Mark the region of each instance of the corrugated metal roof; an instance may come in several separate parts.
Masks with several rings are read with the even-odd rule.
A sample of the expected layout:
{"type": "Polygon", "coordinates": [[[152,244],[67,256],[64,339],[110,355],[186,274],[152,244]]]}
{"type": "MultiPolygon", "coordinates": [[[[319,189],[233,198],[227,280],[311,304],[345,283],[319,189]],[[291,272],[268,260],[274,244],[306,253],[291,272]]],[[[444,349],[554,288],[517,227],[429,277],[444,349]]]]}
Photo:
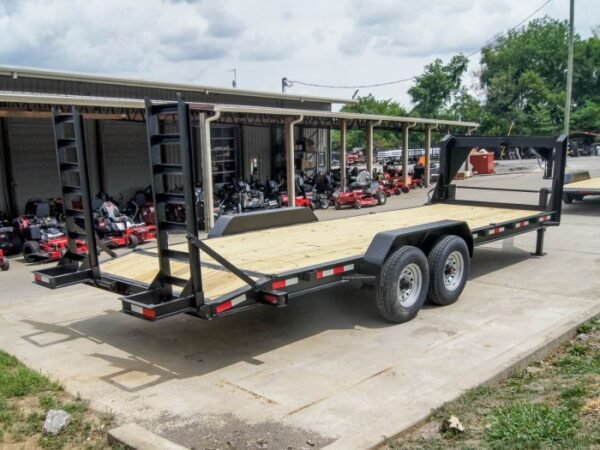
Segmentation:
{"type": "Polygon", "coordinates": [[[273,92],[258,91],[180,83],[174,83],[113,77],[97,75],[52,71],[48,70],[11,66],[0,66],[0,76],[32,78],[54,80],[72,81],[138,87],[167,89],[175,91],[186,91],[206,93],[216,93],[230,95],[280,99],[284,100],[307,101],[326,103],[335,103],[342,104],[355,103],[355,101],[350,99],[333,98],[304,95],[284,94],[273,92]]]}

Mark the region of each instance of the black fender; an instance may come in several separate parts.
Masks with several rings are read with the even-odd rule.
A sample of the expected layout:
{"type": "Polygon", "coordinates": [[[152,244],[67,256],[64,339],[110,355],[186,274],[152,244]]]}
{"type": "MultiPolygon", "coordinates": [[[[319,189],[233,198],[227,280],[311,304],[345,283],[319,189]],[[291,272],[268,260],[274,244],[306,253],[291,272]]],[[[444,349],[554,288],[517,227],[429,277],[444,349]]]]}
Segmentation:
{"type": "Polygon", "coordinates": [[[373,275],[378,275],[383,265],[389,256],[397,249],[403,246],[409,245],[421,248],[427,255],[439,237],[446,235],[455,235],[464,239],[469,249],[470,256],[473,256],[473,237],[470,229],[466,222],[450,220],[443,220],[425,224],[393,230],[378,233],[373,239],[362,260],[359,270],[362,273],[373,275]]]}

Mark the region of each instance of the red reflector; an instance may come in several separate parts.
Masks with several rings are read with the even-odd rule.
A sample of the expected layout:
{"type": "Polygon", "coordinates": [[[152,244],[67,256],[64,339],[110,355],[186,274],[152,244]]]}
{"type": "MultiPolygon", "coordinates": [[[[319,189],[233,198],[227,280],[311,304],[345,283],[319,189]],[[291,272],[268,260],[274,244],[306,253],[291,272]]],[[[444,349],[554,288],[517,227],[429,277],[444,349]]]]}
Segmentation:
{"type": "Polygon", "coordinates": [[[147,318],[154,319],[156,318],[156,311],[151,309],[145,308],[143,308],[142,312],[143,316],[147,318]]]}
{"type": "Polygon", "coordinates": [[[41,275],[36,273],[34,276],[35,281],[41,282],[42,280],[42,279],[41,275]]]}
{"type": "Polygon", "coordinates": [[[323,277],[323,273],[322,271],[318,271],[317,273],[316,271],[316,279],[322,279],[323,277]]]}
{"type": "Polygon", "coordinates": [[[280,280],[272,283],[272,288],[275,290],[280,289],[286,287],[286,280],[280,280]]]}
{"type": "Polygon", "coordinates": [[[227,310],[232,308],[233,305],[231,300],[230,300],[216,306],[215,308],[215,312],[218,314],[219,314],[227,310]]]}
{"type": "Polygon", "coordinates": [[[339,274],[344,273],[344,266],[340,266],[333,269],[334,276],[335,275],[339,274]]]}

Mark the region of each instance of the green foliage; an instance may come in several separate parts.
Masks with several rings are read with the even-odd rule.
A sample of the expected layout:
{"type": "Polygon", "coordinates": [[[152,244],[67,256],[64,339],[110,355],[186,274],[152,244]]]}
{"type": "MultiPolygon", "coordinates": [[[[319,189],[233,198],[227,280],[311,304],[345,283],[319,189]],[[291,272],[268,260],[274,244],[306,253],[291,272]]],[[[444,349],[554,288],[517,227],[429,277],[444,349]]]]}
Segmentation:
{"type": "Polygon", "coordinates": [[[492,448],[554,448],[570,440],[575,436],[578,426],[578,419],[571,409],[563,407],[554,407],[545,404],[525,403],[516,403],[506,407],[498,408],[490,418],[490,425],[486,432],[486,440],[492,448]]]}
{"type": "Polygon", "coordinates": [[[414,85],[408,91],[414,106],[410,114],[421,117],[437,117],[446,112],[446,109],[460,91],[462,78],[468,66],[468,60],[466,56],[460,54],[454,56],[447,64],[443,64],[442,60],[438,59],[434,60],[431,64],[427,65],[422,75],[416,77],[414,85]]]}
{"type": "MultiPolygon", "coordinates": [[[[358,97],[357,103],[345,105],[342,109],[343,112],[349,112],[365,114],[382,115],[404,116],[408,115],[407,111],[397,102],[390,99],[382,100],[377,100],[372,94],[365,97],[358,97]]],[[[395,148],[400,145],[401,139],[398,133],[387,131],[375,130],[373,138],[375,148],[395,148]]],[[[347,145],[348,149],[357,148],[365,148],[366,138],[364,130],[349,130],[347,133],[347,145]]],[[[332,137],[333,149],[339,149],[340,142],[338,130],[333,130],[332,137]]]]}
{"type": "Polygon", "coordinates": [[[8,398],[15,397],[19,397],[46,390],[58,390],[59,388],[56,384],[52,383],[48,378],[37,372],[28,368],[22,364],[15,358],[9,355],[4,352],[0,351],[0,396],[8,398]]]}

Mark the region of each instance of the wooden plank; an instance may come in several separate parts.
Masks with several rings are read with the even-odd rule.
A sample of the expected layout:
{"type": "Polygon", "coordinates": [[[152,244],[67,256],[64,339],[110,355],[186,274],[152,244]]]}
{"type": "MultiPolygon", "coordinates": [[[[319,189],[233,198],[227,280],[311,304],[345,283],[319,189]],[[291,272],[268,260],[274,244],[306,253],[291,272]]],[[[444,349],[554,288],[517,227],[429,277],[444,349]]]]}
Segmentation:
{"type": "Polygon", "coordinates": [[[563,185],[565,189],[596,189],[600,190],[600,178],[591,178],[584,180],[575,182],[563,185]]]}
{"type": "MultiPolygon", "coordinates": [[[[533,215],[533,211],[462,205],[436,204],[421,207],[379,213],[252,232],[207,240],[206,244],[239,268],[273,275],[310,266],[326,264],[335,260],[364,255],[376,233],[443,220],[466,221],[472,230],[507,221],[514,221],[533,215]]],[[[103,264],[101,271],[145,283],[150,283],[158,271],[158,259],[150,255],[136,252],[103,264]]],[[[244,286],[243,282],[228,272],[203,267],[203,284],[206,297],[214,298],[244,286]]],[[[173,275],[186,278],[190,274],[186,263],[172,262],[173,275]]],[[[187,251],[187,243],[173,245],[175,250],[187,251]]],[[[214,262],[203,253],[201,260],[214,262]]]]}

